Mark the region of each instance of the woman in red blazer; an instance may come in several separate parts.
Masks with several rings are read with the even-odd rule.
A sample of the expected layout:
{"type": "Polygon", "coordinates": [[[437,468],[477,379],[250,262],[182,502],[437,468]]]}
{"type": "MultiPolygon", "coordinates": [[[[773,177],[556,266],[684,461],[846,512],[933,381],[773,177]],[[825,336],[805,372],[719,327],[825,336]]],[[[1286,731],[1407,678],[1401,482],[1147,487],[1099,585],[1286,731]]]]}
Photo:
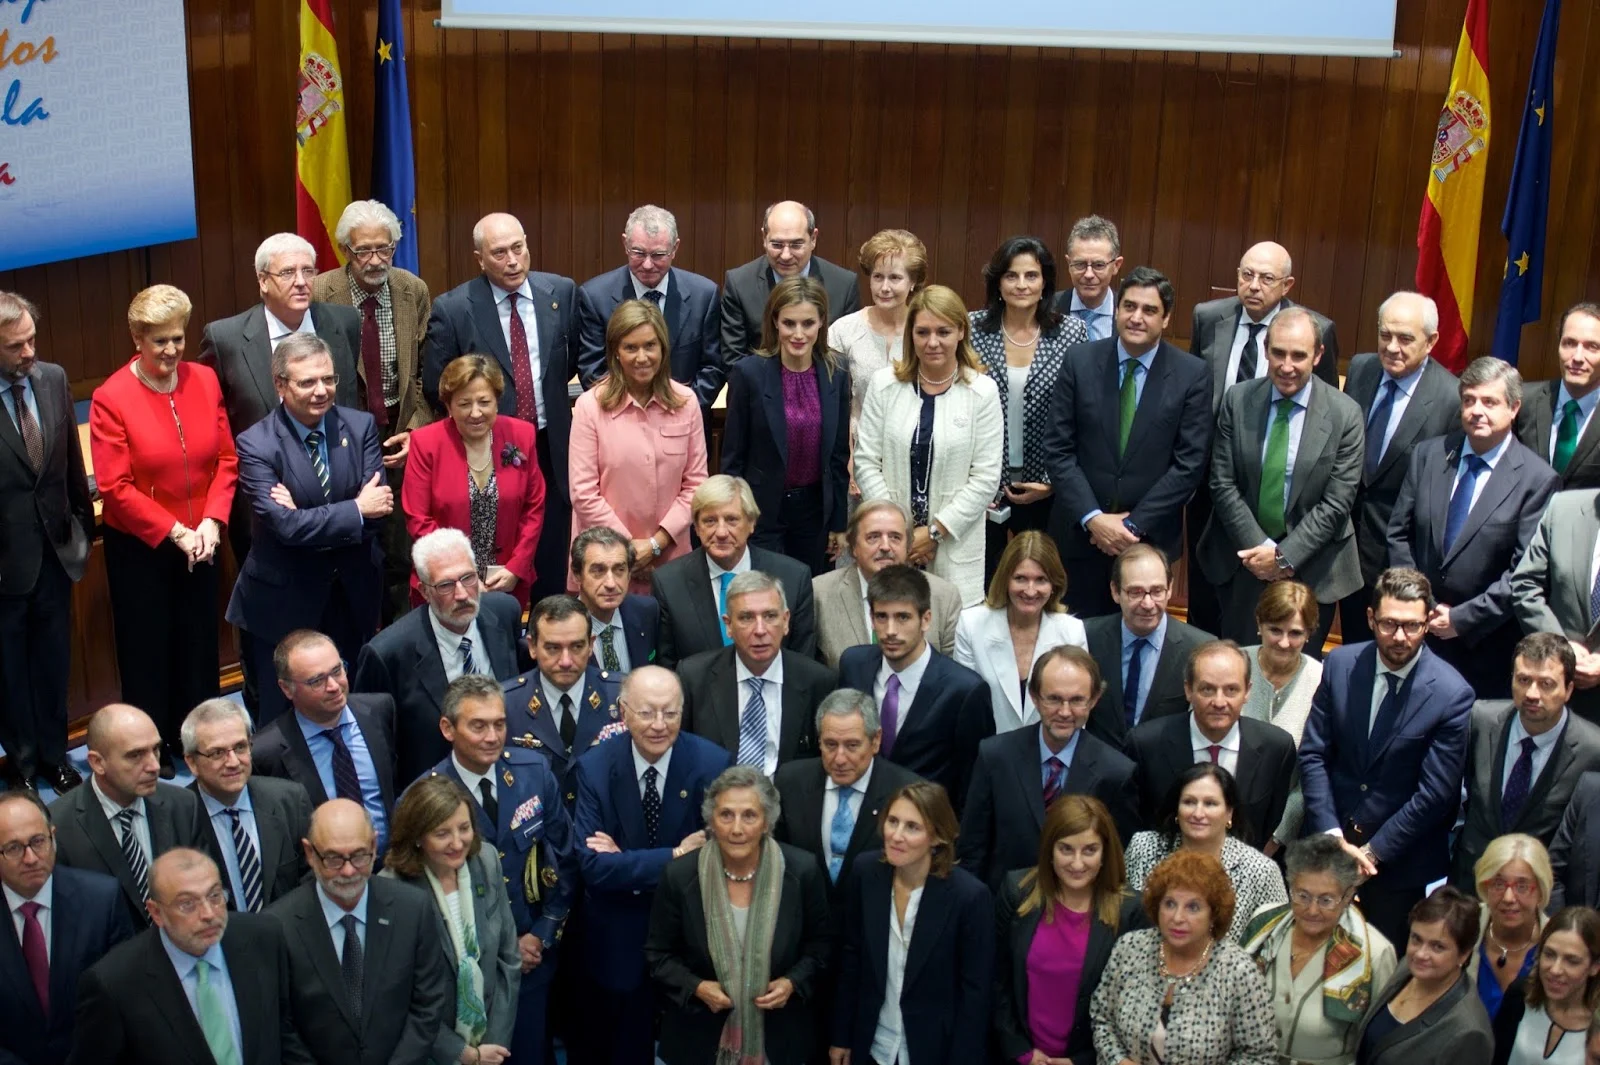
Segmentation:
{"type": "MultiPolygon", "coordinates": [[[[469,535],[484,590],[509,592],[526,608],[534,575],[534,556],[544,520],[545,483],[537,464],[535,427],[525,421],[496,413],[505,378],[495,361],[482,355],[462,355],[451,362],[441,376],[437,392],[449,416],[412,432],[401,501],[412,541],[441,527],[455,528],[469,535]]],[[[415,572],[411,579],[413,603],[423,602],[415,572]]]]}
{"type": "Polygon", "coordinates": [[[174,762],[182,757],[180,725],[193,706],[219,694],[219,568],[215,555],[229,514],[237,479],[237,459],[217,377],[209,367],[182,360],[191,301],[179,288],[158,284],[137,294],[127,313],[138,355],[95,390],[90,407],[91,457],[103,507],[104,545],[122,700],[146,710],[157,724],[164,744],[162,775],[171,778],[174,762]]]}

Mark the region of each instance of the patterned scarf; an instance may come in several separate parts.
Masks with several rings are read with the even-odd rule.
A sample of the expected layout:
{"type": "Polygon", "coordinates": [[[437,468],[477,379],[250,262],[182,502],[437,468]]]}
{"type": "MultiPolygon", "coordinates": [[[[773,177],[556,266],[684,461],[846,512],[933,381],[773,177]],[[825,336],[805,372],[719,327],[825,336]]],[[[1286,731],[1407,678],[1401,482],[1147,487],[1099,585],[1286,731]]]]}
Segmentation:
{"type": "Polygon", "coordinates": [[[722,1029],[714,1065],[761,1065],[765,1061],[763,1016],[752,1000],[767,991],[771,948],[782,887],[784,860],[779,846],[769,837],[764,838],[747,917],[745,938],[742,945],[734,921],[720,847],[713,842],[698,849],[698,866],[701,900],[707,923],[709,951],[719,984],[734,1004],[722,1029]]]}
{"type": "MultiPolygon", "coordinates": [[[[1370,948],[1371,940],[1365,918],[1354,905],[1347,905],[1328,942],[1322,978],[1324,1015],[1329,1021],[1346,1024],[1359,1022],[1372,1000],[1374,976],[1370,948]]],[[[1264,972],[1274,963],[1280,950],[1288,948],[1293,927],[1291,904],[1285,904],[1259,913],[1246,925],[1242,946],[1264,972]]]]}
{"type": "Polygon", "coordinates": [[[430,868],[424,870],[439,911],[449,931],[457,962],[456,989],[455,1031],[471,1046],[479,1046],[487,1027],[483,974],[479,965],[481,950],[475,926],[474,889],[468,862],[457,871],[457,899],[459,914],[450,907],[441,884],[430,868]]]}

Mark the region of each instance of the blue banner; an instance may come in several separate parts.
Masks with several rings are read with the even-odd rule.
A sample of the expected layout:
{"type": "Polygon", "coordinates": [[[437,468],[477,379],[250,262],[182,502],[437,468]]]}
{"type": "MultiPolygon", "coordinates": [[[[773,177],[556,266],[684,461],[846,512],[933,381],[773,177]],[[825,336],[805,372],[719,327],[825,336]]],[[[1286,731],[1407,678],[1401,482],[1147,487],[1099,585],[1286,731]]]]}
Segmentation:
{"type": "Polygon", "coordinates": [[[404,31],[401,0],[380,0],[375,58],[375,109],[372,178],[373,197],[388,205],[401,220],[403,235],[395,253],[394,264],[413,273],[419,273],[418,243],[416,235],[414,154],[404,55],[404,31]]]}

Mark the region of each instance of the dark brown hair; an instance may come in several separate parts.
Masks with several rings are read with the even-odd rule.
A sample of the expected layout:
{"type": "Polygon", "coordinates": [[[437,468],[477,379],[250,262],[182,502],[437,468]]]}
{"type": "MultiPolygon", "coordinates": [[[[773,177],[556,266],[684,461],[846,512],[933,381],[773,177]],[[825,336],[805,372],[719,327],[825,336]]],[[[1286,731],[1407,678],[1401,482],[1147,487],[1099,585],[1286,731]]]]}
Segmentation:
{"type": "Polygon", "coordinates": [[[1114,820],[1100,799],[1080,794],[1064,794],[1049,806],[1041,833],[1036,867],[1025,874],[1021,882],[1026,894],[1017,910],[1018,915],[1025,915],[1042,907],[1042,920],[1052,923],[1061,888],[1054,866],[1054,848],[1062,838],[1093,831],[1102,844],[1101,867],[1094,884],[1091,904],[1095,917],[1114,931],[1118,929],[1122,901],[1128,897],[1124,854],[1114,820]]]}
{"type": "Polygon", "coordinates": [[[931,852],[930,875],[942,878],[947,877],[955,865],[955,843],[959,833],[959,823],[944,787],[932,781],[918,780],[902,787],[889,796],[879,817],[879,834],[881,840],[883,828],[890,811],[896,802],[904,799],[915,807],[934,840],[931,852]]]}
{"type": "Polygon", "coordinates": [[[476,816],[476,803],[460,783],[448,776],[435,775],[422,778],[407,788],[394,810],[389,842],[384,864],[398,876],[407,879],[418,879],[424,876],[423,839],[455,814],[464,803],[473,827],[473,839],[468,849],[467,860],[477,856],[483,844],[476,816]]]}

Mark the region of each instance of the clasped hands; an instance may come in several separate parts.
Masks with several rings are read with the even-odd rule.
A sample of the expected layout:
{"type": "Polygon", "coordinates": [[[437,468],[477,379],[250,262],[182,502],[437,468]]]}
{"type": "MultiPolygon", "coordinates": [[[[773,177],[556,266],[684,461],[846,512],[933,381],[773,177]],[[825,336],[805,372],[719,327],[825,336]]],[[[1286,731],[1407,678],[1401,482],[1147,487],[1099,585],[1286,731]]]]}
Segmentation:
{"type": "MultiPolygon", "coordinates": [[[[752,1000],[758,1009],[771,1010],[782,1008],[794,993],[794,985],[787,977],[779,977],[768,984],[765,992],[752,1000]]],[[[733,1008],[733,1003],[717,981],[703,980],[697,986],[694,993],[714,1014],[733,1008]]]]}
{"type": "Polygon", "coordinates": [[[211,562],[220,540],[220,525],[215,519],[205,518],[192,530],[178,522],[170,535],[171,540],[186,555],[187,569],[192,572],[196,564],[211,562]]]}

